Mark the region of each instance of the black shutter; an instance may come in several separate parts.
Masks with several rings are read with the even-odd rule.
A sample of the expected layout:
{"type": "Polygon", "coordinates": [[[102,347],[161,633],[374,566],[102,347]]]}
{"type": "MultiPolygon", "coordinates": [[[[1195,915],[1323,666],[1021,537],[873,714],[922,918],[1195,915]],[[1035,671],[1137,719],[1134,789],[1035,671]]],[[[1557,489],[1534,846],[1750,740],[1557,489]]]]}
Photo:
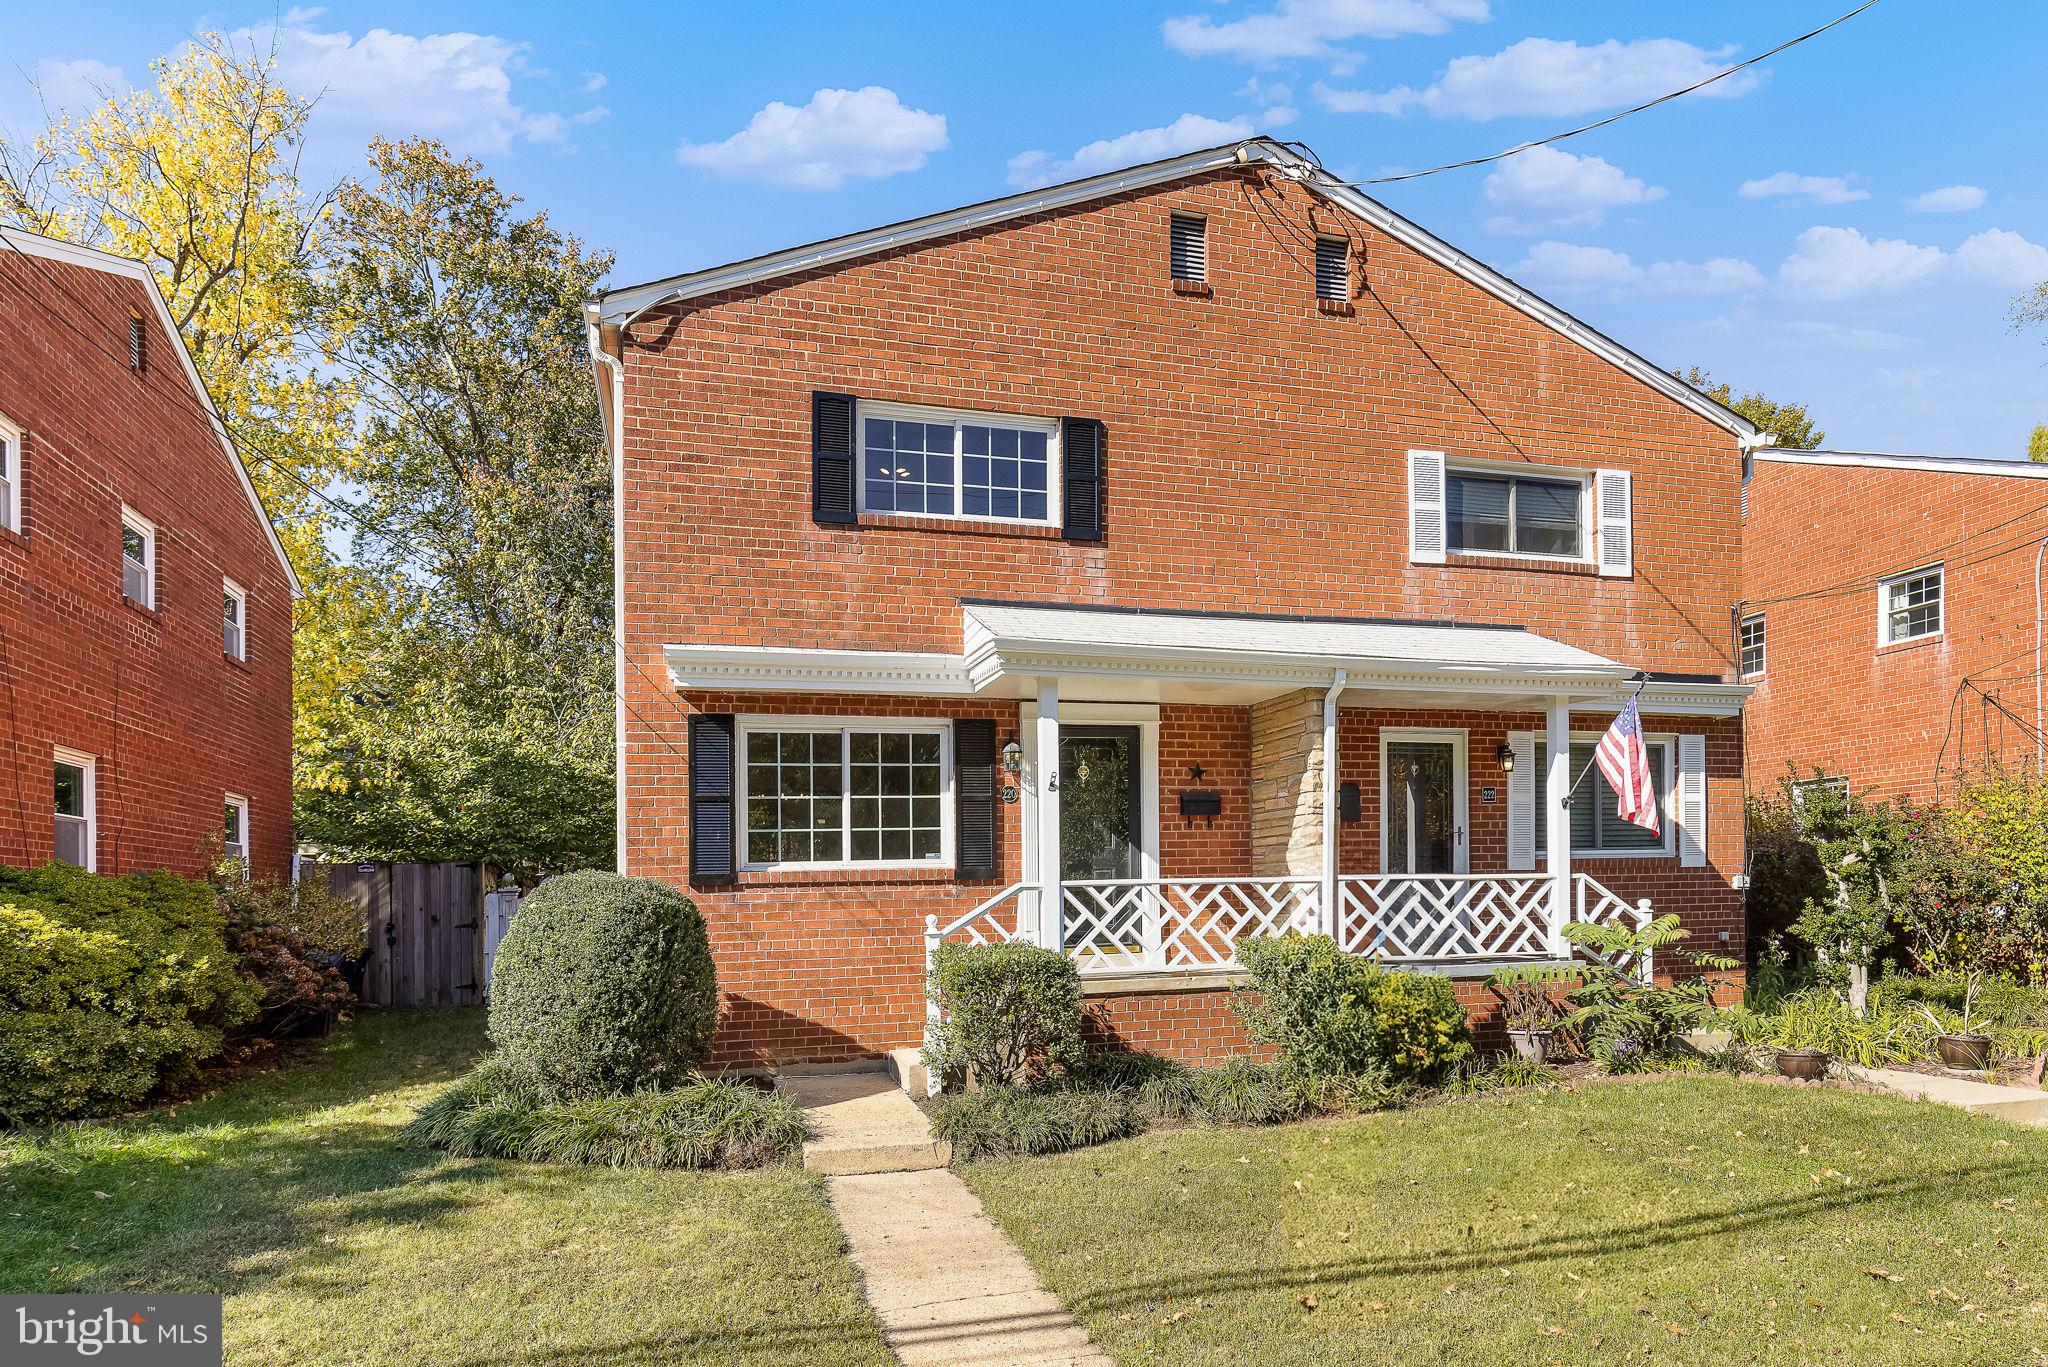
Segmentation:
{"type": "Polygon", "coordinates": [[[813,520],[848,525],[857,521],[855,482],[855,401],[852,396],[822,391],[813,391],[813,520]]]}
{"type": "Polygon", "coordinates": [[[1105,473],[1105,428],[1099,420],[1069,417],[1062,420],[1063,510],[1063,535],[1069,540],[1102,540],[1105,473]]]}
{"type": "Polygon", "coordinates": [[[956,875],[963,879],[995,878],[1000,872],[998,854],[998,759],[995,721],[988,719],[956,719],[953,725],[953,758],[956,801],[956,875]]]}
{"type": "Polygon", "coordinates": [[[689,718],[690,816],[690,875],[692,883],[733,883],[736,878],[735,819],[735,717],[730,714],[696,714],[689,718]]]}

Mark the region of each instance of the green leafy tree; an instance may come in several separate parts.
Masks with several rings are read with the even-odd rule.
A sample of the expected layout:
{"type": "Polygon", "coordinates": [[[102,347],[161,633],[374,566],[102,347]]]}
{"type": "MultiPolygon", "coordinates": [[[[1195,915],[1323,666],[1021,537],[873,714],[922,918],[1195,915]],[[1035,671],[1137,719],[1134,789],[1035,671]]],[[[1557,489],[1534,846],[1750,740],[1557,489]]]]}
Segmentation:
{"type": "Polygon", "coordinates": [[[1871,971],[1890,944],[1916,877],[1910,815],[1902,809],[1849,790],[1843,781],[1825,778],[1818,769],[1803,778],[1789,766],[1780,789],[1812,853],[1825,890],[1807,900],[1789,929],[1813,950],[1822,978],[1848,993],[1860,1014],[1871,971]]]}
{"type": "Polygon", "coordinates": [[[2037,424],[2030,433],[2027,449],[2028,460],[2036,462],[2048,462],[2048,424],[2037,424]]]}
{"type": "Polygon", "coordinates": [[[1774,401],[1759,393],[1736,395],[1728,383],[1714,383],[1708,371],[1696,366],[1685,372],[1672,373],[1713,400],[1739,413],[1773,438],[1773,444],[1785,449],[1811,450],[1819,447],[1826,436],[1811,420],[1804,405],[1774,401]]]}

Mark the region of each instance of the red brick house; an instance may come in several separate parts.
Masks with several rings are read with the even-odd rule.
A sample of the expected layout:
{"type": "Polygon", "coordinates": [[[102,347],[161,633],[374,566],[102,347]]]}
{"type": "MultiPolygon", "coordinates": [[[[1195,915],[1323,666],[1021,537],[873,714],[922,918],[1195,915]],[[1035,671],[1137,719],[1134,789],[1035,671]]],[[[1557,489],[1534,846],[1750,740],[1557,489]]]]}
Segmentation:
{"type": "Polygon", "coordinates": [[[1992,764],[2040,764],[2044,714],[2040,588],[2048,526],[2048,466],[2024,462],[1768,449],[1755,452],[1745,490],[1744,600],[1737,622],[1742,678],[1755,688],[1747,716],[1751,785],[1769,791],[1791,764],[1878,794],[1931,802],[1958,776],[1992,764]]]}
{"type": "Polygon", "coordinates": [[[287,874],[292,846],[290,796],[293,571],[192,364],[146,266],[126,259],[0,226],[0,801],[0,864],[28,866],[56,859],[111,873],[160,868],[199,873],[207,834],[220,830],[261,872],[287,874]]]}
{"type": "Polygon", "coordinates": [[[1317,929],[1393,963],[1455,974],[1476,1007],[1491,966],[1559,957],[1566,920],[1678,912],[1706,949],[1742,943],[1742,700],[1728,626],[1740,591],[1739,492],[1750,423],[1278,144],[1257,139],[608,293],[589,307],[591,347],[617,466],[621,868],[689,887],[709,920],[728,1008],[717,1058],[755,1066],[855,1061],[918,1044],[930,941],[1024,936],[1079,959],[1097,1037],[1197,1057],[1238,1041],[1225,993],[1241,934],[1317,929]],[[1657,836],[1620,821],[1597,770],[1566,800],[1598,736],[1638,686],[1665,816],[1657,836]]]}

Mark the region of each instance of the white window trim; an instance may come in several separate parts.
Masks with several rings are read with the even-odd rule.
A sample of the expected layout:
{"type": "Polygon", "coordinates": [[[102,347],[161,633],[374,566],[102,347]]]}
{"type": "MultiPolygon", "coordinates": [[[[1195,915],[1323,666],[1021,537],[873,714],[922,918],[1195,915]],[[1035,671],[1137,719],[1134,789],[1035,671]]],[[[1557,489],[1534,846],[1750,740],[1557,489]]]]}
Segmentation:
{"type": "MultiPolygon", "coordinates": [[[[97,762],[95,757],[84,752],[58,746],[53,748],[52,762],[69,764],[82,769],[84,776],[84,807],[86,862],[83,866],[87,872],[97,872],[97,762]]],[[[56,816],[53,803],[52,819],[56,816]]]]}
{"type": "Polygon", "coordinates": [[[863,399],[856,402],[854,448],[858,474],[858,516],[865,518],[914,520],[923,518],[1016,527],[1061,527],[1063,459],[1059,419],[1010,413],[925,406],[863,399]],[[954,459],[954,513],[905,512],[868,509],[864,421],[870,418],[954,424],[956,435],[954,459]],[[1047,513],[1044,519],[967,514],[957,511],[963,504],[964,457],[960,451],[959,427],[964,423],[997,425],[1044,433],[1047,437],[1047,513]]]}
{"type": "Polygon", "coordinates": [[[1738,676],[1745,679],[1766,677],[1769,666],[1769,654],[1767,614],[1759,612],[1742,615],[1738,620],[1737,651],[1738,676]],[[1742,637],[1742,629],[1755,622],[1764,628],[1760,644],[1763,660],[1762,667],[1754,671],[1744,670],[1742,662],[1745,649],[1742,637]]]}
{"type": "MultiPolygon", "coordinates": [[[[1659,807],[1659,849],[1611,850],[1573,847],[1572,860],[1649,859],[1674,859],[1678,857],[1677,837],[1678,827],[1677,758],[1678,738],[1675,733],[1646,733],[1643,738],[1648,747],[1662,747],[1664,798],[1659,807]]],[[[1604,733],[1573,731],[1570,738],[1574,745],[1583,742],[1596,744],[1604,733]]],[[[1538,841],[1535,853],[1536,864],[1540,867],[1547,863],[1547,850],[1543,841],[1538,841]]],[[[1594,771],[1588,770],[1584,786],[1592,787],[1594,771]]],[[[1546,737],[1536,732],[1533,744],[1545,744],[1546,737]]],[[[1536,801],[1539,809],[1545,800],[1539,785],[1536,801]]],[[[1535,815],[1532,810],[1531,825],[1534,831],[1535,815]]]]}
{"type": "Polygon", "coordinates": [[[1463,728],[1426,728],[1382,727],[1379,732],[1379,867],[1382,873],[1391,873],[1388,861],[1389,749],[1391,744],[1405,742],[1448,744],[1453,747],[1453,786],[1455,831],[1452,874],[1469,872],[1469,731],[1463,728]]]}
{"type": "Polygon", "coordinates": [[[20,429],[4,417],[0,415],[0,446],[6,449],[6,459],[0,462],[0,478],[6,481],[5,492],[0,494],[0,527],[21,535],[26,535],[22,517],[23,475],[23,437],[20,429]]]}
{"type": "MultiPolygon", "coordinates": [[[[756,872],[787,870],[822,871],[936,869],[955,868],[955,803],[951,721],[947,719],[918,719],[824,716],[797,714],[749,714],[737,718],[735,746],[735,821],[741,871],[756,872]],[[940,738],[940,769],[941,846],[938,858],[891,860],[784,861],[755,862],[746,858],[748,789],[747,740],[754,733],[788,731],[935,734],[940,738]]],[[[851,796],[848,780],[850,748],[842,741],[842,849],[851,849],[851,796]]]]}
{"type": "Polygon", "coordinates": [[[1878,581],[1877,643],[1880,648],[1935,640],[1945,635],[1947,623],[1945,562],[1935,562],[1898,574],[1888,576],[1878,581]],[[1890,633],[1891,622],[1890,595],[1894,585],[1936,573],[1940,582],[1936,603],[1939,626],[1935,631],[1911,636],[1893,637],[1890,633]]]}
{"type": "MultiPolygon", "coordinates": [[[[158,553],[156,525],[124,503],[121,509],[121,518],[124,529],[134,530],[144,537],[145,557],[144,572],[146,596],[138,602],[142,607],[155,609],[158,585],[157,578],[158,553]]],[[[126,597],[125,582],[125,544],[120,551],[124,563],[123,584],[123,596],[126,597]]]]}
{"type": "Polygon", "coordinates": [[[238,811],[241,836],[242,853],[239,857],[244,879],[248,877],[252,857],[250,819],[250,803],[247,797],[227,792],[224,796],[224,809],[232,808],[238,811]]]}
{"type": "Polygon", "coordinates": [[[246,662],[249,654],[249,635],[248,600],[246,591],[233,580],[223,577],[224,598],[236,601],[239,650],[229,653],[229,658],[246,662]]]}
{"type": "Polygon", "coordinates": [[[1521,463],[1446,458],[1444,470],[1444,544],[1446,555],[1513,561],[1525,560],[1574,565],[1594,565],[1597,560],[1597,512],[1594,471],[1521,463]],[[1448,490],[1452,479],[1461,475],[1514,477],[1579,485],[1579,521],[1581,553],[1573,557],[1515,551],[1465,550],[1450,544],[1452,519],[1449,509],[1448,490]]]}

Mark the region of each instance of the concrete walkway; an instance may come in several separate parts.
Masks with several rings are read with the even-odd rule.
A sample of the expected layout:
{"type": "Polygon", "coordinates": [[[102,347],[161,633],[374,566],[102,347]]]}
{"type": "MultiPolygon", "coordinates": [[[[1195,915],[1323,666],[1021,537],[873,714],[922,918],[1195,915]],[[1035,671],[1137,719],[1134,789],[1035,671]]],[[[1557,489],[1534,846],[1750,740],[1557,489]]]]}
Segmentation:
{"type": "Polygon", "coordinates": [[[1017,1248],[987,1216],[973,1192],[946,1167],[951,1147],[933,1139],[924,1114],[886,1072],[784,1077],[776,1087],[804,1107],[815,1136],[803,1149],[806,1168],[826,1175],[829,1198],[891,1349],[904,1364],[1028,1364],[1034,1367],[1112,1367],[1110,1360],[1045,1288],[1017,1248]]]}
{"type": "Polygon", "coordinates": [[[1841,1070],[1849,1076],[1911,1098],[1928,1100],[2025,1125],[2048,1128],[2048,1092],[1990,1083],[1962,1076],[1843,1065],[1841,1070]]]}

